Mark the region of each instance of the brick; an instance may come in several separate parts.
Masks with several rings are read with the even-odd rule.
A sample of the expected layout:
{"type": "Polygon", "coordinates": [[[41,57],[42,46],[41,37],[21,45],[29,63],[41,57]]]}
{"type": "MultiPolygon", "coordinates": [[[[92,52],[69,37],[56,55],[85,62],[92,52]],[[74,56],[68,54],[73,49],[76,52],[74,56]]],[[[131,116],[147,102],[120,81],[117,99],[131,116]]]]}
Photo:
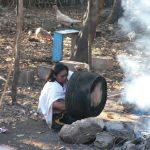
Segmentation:
{"type": "MultiPolygon", "coordinates": [[[[92,66],[94,70],[111,70],[113,67],[113,59],[110,57],[103,57],[99,58],[92,58],[92,64],[93,62],[92,66]]],[[[88,71],[89,69],[89,65],[85,63],[73,61],[67,60],[64,60],[60,61],[60,62],[66,65],[67,67],[68,65],[69,70],[74,71],[75,71],[75,66],[79,66],[82,70],[88,71]]],[[[37,69],[38,75],[40,79],[44,80],[46,76],[47,74],[48,76],[51,66],[51,65],[44,64],[37,67],[37,69]]]]}
{"type": "Polygon", "coordinates": [[[66,60],[62,60],[61,63],[66,64],[64,65],[68,66],[69,70],[74,71],[75,71],[75,67],[78,66],[83,70],[84,70],[88,71],[89,69],[89,68],[88,64],[80,62],[72,61],[66,60]]]}
{"type": "Polygon", "coordinates": [[[19,84],[22,85],[29,85],[33,84],[34,80],[34,71],[32,70],[24,70],[20,72],[19,77],[19,84]]]}
{"type": "Polygon", "coordinates": [[[43,64],[45,65],[41,65],[37,67],[38,76],[40,79],[45,80],[46,76],[48,75],[50,71],[51,65],[43,64]]]}
{"type": "MultiPolygon", "coordinates": [[[[89,67],[88,64],[74,61],[64,60],[63,61],[59,61],[62,63],[66,65],[69,69],[69,70],[74,71],[75,71],[75,66],[79,66],[82,70],[88,70],[89,67]]],[[[44,80],[49,73],[50,69],[52,66],[50,65],[45,64],[41,65],[37,67],[38,77],[43,80],[44,80]]]]}
{"type": "Polygon", "coordinates": [[[98,57],[100,58],[93,57],[92,60],[92,68],[95,70],[109,70],[113,69],[113,58],[109,57],[98,57]]]}

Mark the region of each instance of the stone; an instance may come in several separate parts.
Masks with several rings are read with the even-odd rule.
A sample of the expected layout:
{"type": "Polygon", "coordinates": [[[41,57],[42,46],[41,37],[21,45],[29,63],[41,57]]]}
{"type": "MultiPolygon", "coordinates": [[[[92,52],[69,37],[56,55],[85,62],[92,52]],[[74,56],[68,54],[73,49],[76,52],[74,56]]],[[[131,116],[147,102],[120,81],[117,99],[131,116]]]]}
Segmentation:
{"type": "Polygon", "coordinates": [[[105,122],[105,124],[107,131],[117,130],[121,130],[125,128],[124,127],[123,123],[114,121],[109,121],[111,122],[105,122]]]}
{"type": "Polygon", "coordinates": [[[6,79],[4,79],[4,78],[0,76],[0,90],[6,81],[6,79]]]}
{"type": "Polygon", "coordinates": [[[140,145],[135,145],[137,144],[132,143],[132,141],[128,141],[125,143],[124,144],[122,148],[122,150],[145,150],[141,148],[140,145]]]}
{"type": "Polygon", "coordinates": [[[65,142],[67,143],[71,143],[82,144],[90,142],[95,140],[96,136],[97,133],[102,131],[104,127],[104,123],[103,120],[101,120],[97,118],[88,118],[80,120],[79,120],[75,122],[70,125],[64,125],[60,131],[59,134],[60,139],[65,142]]]}
{"type": "Polygon", "coordinates": [[[34,80],[34,71],[32,70],[24,70],[20,72],[19,77],[19,84],[22,85],[29,85],[33,84],[34,80]]]}
{"type": "Polygon", "coordinates": [[[130,140],[134,139],[134,130],[131,129],[126,127],[122,122],[111,121],[109,122],[105,122],[105,126],[106,130],[107,131],[113,134],[117,137],[119,137],[130,140]]]}
{"type": "Polygon", "coordinates": [[[114,144],[115,140],[115,136],[108,132],[100,132],[102,133],[98,133],[96,137],[96,139],[94,143],[95,146],[103,150],[104,149],[108,149],[108,150],[112,148],[114,144]]]}
{"type": "Polygon", "coordinates": [[[119,147],[115,147],[115,149],[113,150],[150,150],[150,149],[146,149],[146,141],[144,141],[144,139],[140,142],[137,141],[137,139],[134,140],[125,142],[123,145],[124,146],[119,147]]]}
{"type": "Polygon", "coordinates": [[[39,66],[38,65],[37,70],[38,76],[40,79],[45,80],[46,76],[49,74],[51,66],[49,65],[44,64],[39,66]]]}
{"type": "Polygon", "coordinates": [[[150,150],[150,139],[149,137],[146,141],[146,150],[150,150]]]}
{"type": "Polygon", "coordinates": [[[36,38],[41,41],[52,41],[53,39],[52,35],[51,37],[51,32],[49,32],[40,27],[41,28],[37,28],[35,32],[35,38],[36,38]]]}
{"type": "Polygon", "coordinates": [[[109,15],[111,10],[110,8],[106,8],[102,10],[100,19],[101,21],[105,21],[109,15]]]}
{"type": "Polygon", "coordinates": [[[130,144],[127,145],[125,149],[126,150],[136,150],[137,148],[135,144],[130,143],[130,144]]]}
{"type": "Polygon", "coordinates": [[[113,69],[113,63],[114,65],[113,60],[114,59],[108,56],[106,57],[107,56],[103,57],[93,57],[92,60],[92,68],[95,70],[109,70],[113,69]]]}
{"type": "Polygon", "coordinates": [[[67,150],[66,147],[63,146],[58,149],[60,150],[67,150]]]}
{"type": "Polygon", "coordinates": [[[66,65],[67,67],[68,65],[69,70],[73,71],[77,70],[74,68],[79,67],[81,68],[81,70],[88,71],[89,69],[89,65],[85,63],[73,61],[65,60],[64,60],[60,61],[60,62],[66,65]]]}
{"type": "MultiPolygon", "coordinates": [[[[74,71],[77,69],[75,68],[80,68],[82,70],[88,71],[89,69],[89,68],[88,64],[74,61],[62,60],[64,61],[59,61],[62,63],[66,65],[69,69],[69,70],[74,71]]],[[[52,66],[51,65],[43,64],[44,65],[39,65],[37,68],[38,77],[43,80],[45,80],[46,76],[49,74],[50,70],[50,69],[52,66]]]]}
{"type": "Polygon", "coordinates": [[[138,149],[139,150],[150,150],[150,146],[149,148],[146,148],[146,142],[144,142],[139,145],[137,145],[138,149]]]}
{"type": "Polygon", "coordinates": [[[134,132],[135,128],[135,123],[133,122],[124,122],[125,129],[126,128],[130,129],[128,130],[133,130],[134,132]]]}
{"type": "Polygon", "coordinates": [[[116,147],[112,150],[122,150],[122,146],[118,147],[116,147]]]}
{"type": "Polygon", "coordinates": [[[16,150],[16,148],[8,145],[1,144],[0,146],[0,150],[16,150]]]}

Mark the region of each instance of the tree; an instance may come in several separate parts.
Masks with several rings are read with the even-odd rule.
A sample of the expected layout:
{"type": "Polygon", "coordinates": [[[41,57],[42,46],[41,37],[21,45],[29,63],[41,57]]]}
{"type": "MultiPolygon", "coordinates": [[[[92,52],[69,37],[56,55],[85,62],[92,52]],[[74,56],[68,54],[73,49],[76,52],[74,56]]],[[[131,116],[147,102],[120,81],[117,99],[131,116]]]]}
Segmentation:
{"type": "Polygon", "coordinates": [[[103,8],[104,4],[104,0],[88,0],[88,4],[87,9],[84,15],[83,27],[80,33],[79,32],[79,37],[77,39],[77,43],[76,43],[73,55],[71,56],[71,60],[79,61],[88,63],[91,60],[88,60],[88,57],[92,54],[89,54],[90,52],[88,45],[92,45],[92,43],[93,43],[96,31],[96,28],[98,24],[101,12],[101,11],[103,8]]]}
{"type": "Polygon", "coordinates": [[[17,88],[19,76],[20,70],[19,66],[20,58],[20,53],[21,37],[23,25],[23,0],[17,0],[17,30],[16,35],[15,50],[15,55],[14,70],[13,76],[12,87],[12,103],[15,104],[16,102],[17,88]]]}
{"type": "Polygon", "coordinates": [[[121,0],[114,0],[113,7],[111,12],[107,20],[107,22],[112,24],[116,22],[117,20],[118,22],[118,20],[123,14],[123,9],[121,5],[121,0]]]}
{"type": "Polygon", "coordinates": [[[105,0],[105,4],[104,2],[105,8],[109,8],[112,7],[112,6],[114,2],[114,0],[105,0]]]}

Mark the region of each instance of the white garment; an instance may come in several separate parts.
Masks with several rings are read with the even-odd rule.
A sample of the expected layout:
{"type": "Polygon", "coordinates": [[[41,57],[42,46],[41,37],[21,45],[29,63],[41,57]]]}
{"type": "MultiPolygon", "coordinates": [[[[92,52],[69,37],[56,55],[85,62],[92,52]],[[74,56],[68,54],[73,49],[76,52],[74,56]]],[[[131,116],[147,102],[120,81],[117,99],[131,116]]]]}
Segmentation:
{"type": "MultiPolygon", "coordinates": [[[[52,123],[52,117],[53,111],[52,106],[53,102],[57,101],[55,100],[63,99],[63,100],[65,99],[66,85],[65,83],[63,87],[56,81],[54,82],[50,82],[48,81],[44,86],[41,92],[41,94],[39,98],[38,111],[39,113],[43,114],[44,117],[49,127],[51,127],[52,123]]],[[[72,77],[70,76],[74,73],[71,71],[69,71],[67,79],[69,80],[72,77]]]]}

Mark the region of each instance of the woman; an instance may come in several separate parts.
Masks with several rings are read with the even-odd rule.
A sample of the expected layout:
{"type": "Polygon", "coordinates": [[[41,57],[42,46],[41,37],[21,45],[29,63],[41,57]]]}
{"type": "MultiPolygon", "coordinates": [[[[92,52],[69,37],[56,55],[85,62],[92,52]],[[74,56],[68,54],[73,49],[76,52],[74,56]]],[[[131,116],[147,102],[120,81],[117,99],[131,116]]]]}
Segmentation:
{"type": "Polygon", "coordinates": [[[54,65],[50,71],[50,73],[47,78],[44,86],[40,96],[39,99],[38,112],[42,113],[43,114],[46,121],[50,128],[51,126],[52,128],[52,122],[54,114],[58,114],[58,115],[67,113],[66,112],[65,101],[64,102],[65,97],[66,87],[67,82],[70,78],[73,73],[74,72],[69,71],[68,68],[68,67],[61,63],[56,63],[58,64],[54,65]]]}

